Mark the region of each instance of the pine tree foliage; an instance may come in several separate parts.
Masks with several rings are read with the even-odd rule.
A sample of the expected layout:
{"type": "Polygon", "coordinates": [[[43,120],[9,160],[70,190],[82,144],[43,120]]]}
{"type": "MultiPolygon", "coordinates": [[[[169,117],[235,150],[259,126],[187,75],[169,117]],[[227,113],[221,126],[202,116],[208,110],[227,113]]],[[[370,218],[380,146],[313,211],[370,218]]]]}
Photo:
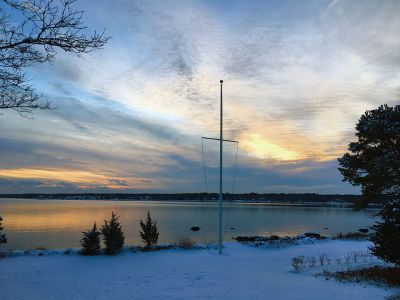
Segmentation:
{"type": "Polygon", "coordinates": [[[146,245],[146,248],[149,249],[154,245],[158,244],[159,231],[158,233],[157,223],[154,219],[153,221],[149,212],[147,214],[147,218],[145,224],[141,219],[140,222],[140,228],[141,226],[140,236],[142,240],[146,245]]]}
{"type": "Polygon", "coordinates": [[[4,233],[2,233],[4,228],[2,226],[2,222],[3,220],[1,216],[0,219],[0,247],[2,243],[3,244],[7,243],[7,239],[4,233]]]}
{"type": "Polygon", "coordinates": [[[356,126],[356,135],[358,140],[349,144],[348,153],[344,154],[342,158],[339,158],[339,169],[345,180],[356,186],[361,186],[363,200],[357,207],[362,208],[372,201],[383,200],[384,206],[379,214],[381,219],[372,228],[374,232],[371,238],[374,245],[371,249],[374,254],[384,260],[398,264],[400,264],[400,105],[393,107],[386,105],[382,105],[378,109],[367,111],[360,118],[356,126]]]}
{"type": "Polygon", "coordinates": [[[400,265],[400,200],[393,200],[386,204],[379,214],[382,220],[378,222],[371,228],[375,231],[374,232],[371,238],[371,240],[375,245],[370,249],[375,255],[388,262],[391,262],[400,265]]]}
{"type": "Polygon", "coordinates": [[[360,118],[356,126],[356,135],[358,140],[349,144],[348,148],[349,152],[343,155],[339,160],[340,165],[339,169],[345,180],[356,186],[361,186],[363,197],[363,203],[360,204],[365,207],[369,202],[381,199],[400,199],[400,105],[393,107],[386,105],[382,105],[378,109],[367,111],[360,118]]]}
{"type": "Polygon", "coordinates": [[[122,227],[118,220],[120,216],[116,216],[112,211],[112,218],[108,221],[105,220],[101,230],[103,236],[103,240],[105,245],[105,251],[107,255],[114,255],[121,251],[124,244],[124,238],[125,240],[124,234],[122,230],[122,227]]]}
{"type": "Polygon", "coordinates": [[[82,232],[83,236],[81,240],[81,247],[82,245],[81,253],[84,255],[90,255],[88,256],[98,255],[100,252],[100,236],[101,234],[97,229],[96,223],[94,223],[93,228],[85,232],[82,232]]]}

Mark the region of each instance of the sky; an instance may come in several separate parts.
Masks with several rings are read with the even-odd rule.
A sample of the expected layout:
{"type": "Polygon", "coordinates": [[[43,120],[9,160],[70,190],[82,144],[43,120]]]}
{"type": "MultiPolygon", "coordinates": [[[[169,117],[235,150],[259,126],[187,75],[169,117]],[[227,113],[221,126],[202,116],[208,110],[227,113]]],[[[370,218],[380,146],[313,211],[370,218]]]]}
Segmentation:
{"type": "Polygon", "coordinates": [[[13,111],[2,111],[0,117],[0,193],[105,192],[205,192],[205,180],[209,192],[218,192],[218,141],[204,141],[204,161],[201,136],[219,137],[219,80],[224,79],[224,137],[239,141],[236,181],[233,186],[236,146],[231,143],[224,143],[224,191],[240,193],[251,192],[344,194],[359,193],[359,189],[343,181],[338,169],[337,158],[346,152],[348,143],[355,139],[355,125],[361,114],[382,104],[398,105],[400,78],[400,1],[357,0],[195,1],[78,0],[74,7],[85,11],[84,19],[89,31],[105,29],[112,38],[102,49],[80,56],[59,52],[54,63],[34,65],[26,72],[38,91],[55,106],[55,110],[34,113],[30,118],[23,118],[13,111]]]}

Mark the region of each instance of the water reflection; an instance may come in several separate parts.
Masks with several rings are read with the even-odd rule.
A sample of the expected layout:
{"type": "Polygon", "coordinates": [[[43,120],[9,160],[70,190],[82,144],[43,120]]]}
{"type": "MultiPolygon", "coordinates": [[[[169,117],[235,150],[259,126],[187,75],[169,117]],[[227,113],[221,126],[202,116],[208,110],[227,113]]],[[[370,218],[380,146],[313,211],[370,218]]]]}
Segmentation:
{"type": "MultiPolygon", "coordinates": [[[[158,220],[161,243],[175,242],[182,238],[188,237],[200,242],[212,242],[216,239],[217,221],[217,214],[216,203],[147,202],[48,200],[14,199],[0,199],[0,214],[4,219],[4,224],[9,242],[5,247],[9,249],[24,249],[42,246],[50,248],[79,247],[80,232],[89,229],[95,221],[99,226],[110,217],[112,211],[116,212],[120,217],[128,244],[140,244],[139,233],[139,219],[145,218],[147,211],[151,212],[152,216],[158,220]],[[202,229],[196,233],[189,229],[193,226],[198,226],[202,229]]],[[[279,206],[274,206],[262,204],[226,204],[224,211],[224,240],[231,240],[232,236],[243,235],[294,235],[310,231],[331,235],[341,232],[353,231],[371,225],[374,221],[372,216],[376,211],[361,211],[355,212],[350,209],[338,208],[322,208],[279,206]]]]}

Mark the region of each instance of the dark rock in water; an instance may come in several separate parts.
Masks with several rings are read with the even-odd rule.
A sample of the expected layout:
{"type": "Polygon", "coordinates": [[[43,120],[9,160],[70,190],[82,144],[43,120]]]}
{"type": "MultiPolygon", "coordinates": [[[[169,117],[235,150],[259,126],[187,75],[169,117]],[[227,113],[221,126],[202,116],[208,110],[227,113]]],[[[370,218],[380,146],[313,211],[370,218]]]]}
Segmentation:
{"type": "Polygon", "coordinates": [[[200,229],[200,227],[196,226],[189,228],[193,231],[199,231],[200,229]]]}
{"type": "Polygon", "coordinates": [[[309,232],[304,234],[305,237],[309,237],[318,239],[323,240],[321,239],[326,239],[326,237],[321,235],[321,234],[309,232]]]}
{"type": "Polygon", "coordinates": [[[265,240],[265,238],[258,236],[239,236],[234,238],[232,238],[239,242],[252,242],[261,241],[265,240]]]}
{"type": "MultiPolygon", "coordinates": [[[[274,235],[270,235],[272,236],[241,236],[233,237],[231,238],[239,242],[248,244],[252,245],[256,247],[263,245],[269,244],[272,245],[286,245],[293,244],[300,238],[296,237],[282,236],[274,235]]],[[[322,237],[321,239],[322,239],[326,237],[322,237]]]]}
{"type": "Polygon", "coordinates": [[[239,242],[258,242],[256,243],[263,242],[278,241],[284,239],[286,239],[286,237],[280,237],[276,235],[271,235],[270,237],[258,236],[239,236],[231,238],[239,242]]]}
{"type": "Polygon", "coordinates": [[[365,228],[362,228],[357,230],[360,232],[363,233],[368,233],[369,231],[369,230],[365,228]]]}
{"type": "Polygon", "coordinates": [[[330,228],[326,227],[324,229],[326,230],[330,228]]]}
{"type": "Polygon", "coordinates": [[[281,238],[279,236],[275,235],[271,235],[270,238],[270,240],[278,240],[281,238]]]}
{"type": "Polygon", "coordinates": [[[255,237],[239,236],[234,238],[232,238],[238,241],[239,242],[254,242],[256,239],[256,237],[255,237]]]}
{"type": "Polygon", "coordinates": [[[230,227],[230,230],[235,230],[237,228],[233,227],[230,227]]]}

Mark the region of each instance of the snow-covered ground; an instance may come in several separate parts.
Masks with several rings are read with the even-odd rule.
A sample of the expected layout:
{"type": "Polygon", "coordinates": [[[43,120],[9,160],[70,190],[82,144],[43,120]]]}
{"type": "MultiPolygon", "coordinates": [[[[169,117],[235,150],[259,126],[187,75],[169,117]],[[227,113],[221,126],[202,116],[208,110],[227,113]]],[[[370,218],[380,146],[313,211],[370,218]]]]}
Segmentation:
{"type": "Polygon", "coordinates": [[[24,255],[0,259],[0,300],[33,299],[146,299],[293,299],[310,300],[349,299],[354,300],[381,299],[395,292],[381,287],[351,283],[343,283],[314,276],[321,269],[294,272],[290,262],[293,257],[301,255],[309,256],[326,254],[333,259],[344,256],[351,251],[367,251],[369,241],[323,241],[318,243],[291,246],[283,248],[250,247],[239,243],[226,243],[223,256],[218,255],[215,248],[195,250],[172,249],[153,252],[126,252],[114,257],[101,256],[87,257],[74,254],[70,255],[58,254],[40,256],[24,255]]]}

